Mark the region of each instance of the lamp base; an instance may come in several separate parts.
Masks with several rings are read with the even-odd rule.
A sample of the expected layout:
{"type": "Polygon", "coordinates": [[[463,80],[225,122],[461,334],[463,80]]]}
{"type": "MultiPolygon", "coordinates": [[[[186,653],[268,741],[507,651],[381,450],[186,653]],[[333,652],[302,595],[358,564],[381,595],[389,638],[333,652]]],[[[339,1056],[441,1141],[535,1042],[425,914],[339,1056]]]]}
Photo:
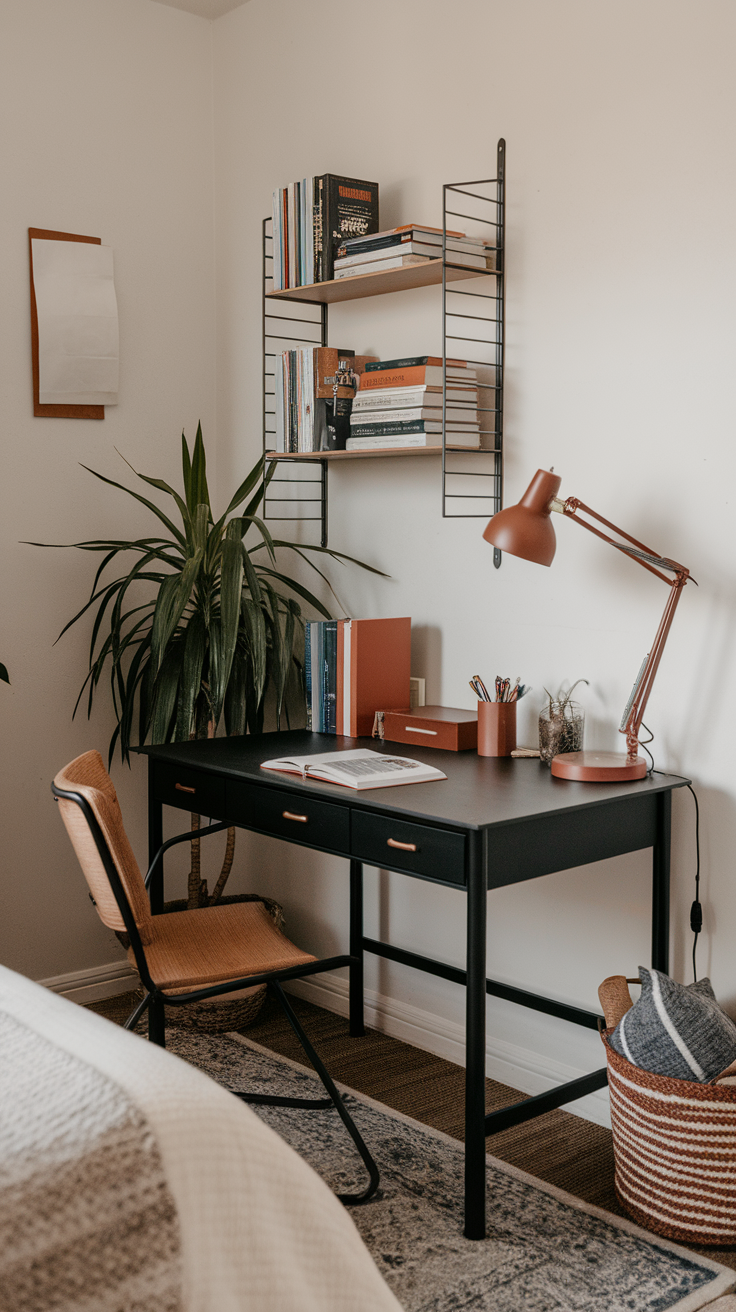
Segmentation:
{"type": "Polygon", "coordinates": [[[632,760],[623,753],[586,751],[556,755],[551,762],[551,774],[557,777],[581,781],[610,783],[631,781],[644,778],[647,774],[648,766],[646,759],[638,756],[632,760]]]}

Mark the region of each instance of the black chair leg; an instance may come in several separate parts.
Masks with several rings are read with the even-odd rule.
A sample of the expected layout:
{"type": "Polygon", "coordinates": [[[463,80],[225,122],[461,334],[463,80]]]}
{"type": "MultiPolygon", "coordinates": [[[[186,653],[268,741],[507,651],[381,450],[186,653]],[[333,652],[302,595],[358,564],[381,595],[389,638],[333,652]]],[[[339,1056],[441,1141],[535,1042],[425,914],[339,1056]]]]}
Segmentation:
{"type": "Polygon", "coordinates": [[[127,1030],[133,1030],[138,1021],[143,1013],[149,1007],[151,1000],[151,994],[147,992],[142,1001],[137,1005],[132,1013],[128,1017],[124,1023],[123,1028],[127,1030]]]}
{"type": "Polygon", "coordinates": [[[346,1108],[342,1097],[302,1027],[279,982],[271,980],[269,987],[273,989],[296,1036],[330,1096],[331,1103],[335,1106],[363,1161],[369,1174],[369,1184],[360,1195],[336,1195],[344,1204],[357,1204],[367,1202],[375,1193],[381,1180],[377,1166],[353,1120],[346,1108]]]}
{"type": "Polygon", "coordinates": [[[159,997],[151,996],[148,1011],[148,1033],[149,1041],[165,1049],[165,1013],[163,1000],[159,997]]]}

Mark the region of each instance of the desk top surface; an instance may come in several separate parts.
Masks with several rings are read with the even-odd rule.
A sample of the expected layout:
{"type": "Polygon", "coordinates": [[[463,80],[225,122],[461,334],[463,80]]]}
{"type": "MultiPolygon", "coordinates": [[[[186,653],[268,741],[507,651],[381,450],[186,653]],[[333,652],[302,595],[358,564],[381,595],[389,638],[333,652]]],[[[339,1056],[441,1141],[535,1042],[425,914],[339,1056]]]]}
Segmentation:
{"type": "Polygon", "coordinates": [[[557,779],[538,759],[484,758],[472,751],[452,752],[367,739],[356,739],[297,730],[262,735],[213,739],[145,747],[137,749],[156,760],[330,800],[343,805],[467,829],[483,829],[498,825],[521,823],[529,819],[671,790],[689,782],[679,775],[655,774],[640,781],[611,784],[587,783],[557,779]],[[259,768],[262,761],[292,755],[315,754],[361,747],[385,754],[407,756],[435,766],[448,774],[446,780],[360,791],[259,768]]]}

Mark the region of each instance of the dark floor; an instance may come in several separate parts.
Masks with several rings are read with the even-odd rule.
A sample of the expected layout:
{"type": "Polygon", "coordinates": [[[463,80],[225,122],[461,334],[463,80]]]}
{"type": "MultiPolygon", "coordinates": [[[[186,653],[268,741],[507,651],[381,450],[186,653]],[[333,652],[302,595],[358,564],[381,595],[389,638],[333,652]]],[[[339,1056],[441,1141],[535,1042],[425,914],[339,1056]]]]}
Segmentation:
{"type": "MultiPolygon", "coordinates": [[[[297,1013],[334,1078],[388,1106],[456,1138],[463,1139],[464,1068],[371,1029],[363,1038],[350,1038],[347,1020],[299,999],[292,999],[297,1013]]],[[[488,1151],[500,1159],[603,1209],[624,1216],[614,1194],[612,1137],[610,1131],[562,1110],[553,1111],[522,1125],[487,1138],[488,1151]]],[[[242,1032],[254,1041],[307,1066],[308,1062],[275,1001],[268,999],[255,1023],[242,1032]]],[[[135,1005],[136,996],[128,994],[92,1005],[92,1009],[121,1024],[135,1005]]],[[[524,1098],[518,1091],[489,1079],[486,1083],[487,1110],[493,1110],[524,1098]]],[[[694,1249],[736,1270],[736,1248],[726,1249],[694,1249]]]]}

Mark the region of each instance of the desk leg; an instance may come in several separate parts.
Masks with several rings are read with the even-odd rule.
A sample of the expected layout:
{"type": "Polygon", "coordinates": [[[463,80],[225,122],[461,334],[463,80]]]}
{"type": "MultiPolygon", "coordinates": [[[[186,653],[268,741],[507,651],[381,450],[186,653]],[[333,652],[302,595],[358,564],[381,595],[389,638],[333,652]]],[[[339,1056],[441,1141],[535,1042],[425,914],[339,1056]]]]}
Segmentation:
{"type": "Polygon", "coordinates": [[[669,967],[669,907],[672,792],[668,791],[657,795],[657,811],[656,834],[653,855],[652,904],[652,967],[667,974],[669,967]]]}
{"type": "MultiPolygon", "coordinates": [[[[163,842],[163,804],[155,798],[153,792],[153,772],[152,763],[149,758],[148,775],[148,834],[149,866],[163,842]]],[[[149,894],[152,914],[160,914],[163,910],[163,858],[153,877],[149,890],[149,894]]]]}
{"type": "Polygon", "coordinates": [[[485,1221],[486,1166],[485,1121],[486,975],[486,917],[487,901],[486,872],[483,857],[483,834],[479,833],[469,836],[469,856],[467,893],[466,1004],[465,1155],[465,1236],[469,1239],[484,1239],[486,1234],[485,1221]]]}
{"type": "Polygon", "coordinates": [[[364,935],[363,914],[363,867],[361,861],[350,859],[350,931],[349,954],[357,960],[350,966],[349,993],[349,1032],[351,1036],[364,1036],[364,960],[363,939],[364,935]]]}

